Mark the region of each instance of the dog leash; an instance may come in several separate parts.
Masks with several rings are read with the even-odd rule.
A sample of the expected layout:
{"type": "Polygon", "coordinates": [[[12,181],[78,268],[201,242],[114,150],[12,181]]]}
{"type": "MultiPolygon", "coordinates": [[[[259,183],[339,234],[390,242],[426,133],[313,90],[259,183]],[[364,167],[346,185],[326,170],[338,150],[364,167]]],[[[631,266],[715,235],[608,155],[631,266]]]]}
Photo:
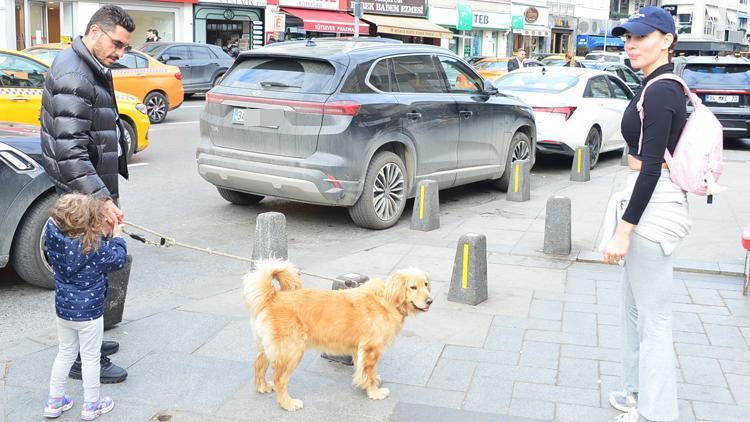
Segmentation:
{"type": "MultiPolygon", "coordinates": [[[[123,232],[133,239],[150,246],[168,248],[173,246],[177,246],[211,255],[219,256],[240,261],[247,262],[253,264],[257,263],[257,260],[241,256],[214,250],[210,248],[204,248],[177,241],[176,239],[139,225],[124,220],[122,224],[129,226],[141,231],[146,232],[160,239],[157,241],[151,240],[142,235],[134,233],[124,229],[123,232]]],[[[307,271],[301,270],[299,272],[306,275],[331,281],[342,281],[335,278],[307,271]]]]}

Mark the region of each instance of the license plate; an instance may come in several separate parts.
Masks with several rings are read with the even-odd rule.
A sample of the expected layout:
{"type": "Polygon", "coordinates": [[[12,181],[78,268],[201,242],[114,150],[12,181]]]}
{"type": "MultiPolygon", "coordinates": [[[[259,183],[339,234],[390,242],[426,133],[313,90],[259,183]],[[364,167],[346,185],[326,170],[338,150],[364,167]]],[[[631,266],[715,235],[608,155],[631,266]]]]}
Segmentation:
{"type": "Polygon", "coordinates": [[[232,116],[232,123],[235,124],[244,124],[245,120],[244,117],[245,109],[234,108],[232,116]]]}
{"type": "Polygon", "coordinates": [[[706,102],[719,103],[739,103],[739,95],[706,95],[705,100],[706,102]]]}

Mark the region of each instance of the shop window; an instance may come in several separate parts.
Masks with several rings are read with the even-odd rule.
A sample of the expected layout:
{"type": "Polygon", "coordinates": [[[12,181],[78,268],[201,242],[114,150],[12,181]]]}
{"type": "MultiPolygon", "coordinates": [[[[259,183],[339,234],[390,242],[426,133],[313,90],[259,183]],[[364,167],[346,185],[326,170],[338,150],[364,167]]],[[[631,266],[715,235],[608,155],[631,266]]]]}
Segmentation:
{"type": "Polygon", "coordinates": [[[441,93],[445,92],[443,84],[442,77],[438,75],[438,70],[431,56],[427,55],[417,55],[413,56],[404,56],[393,58],[394,72],[397,84],[398,91],[404,93],[441,93]]]}
{"type": "MultiPolygon", "coordinates": [[[[175,12],[152,11],[140,10],[135,10],[128,8],[127,11],[133,20],[136,26],[136,31],[133,38],[143,37],[145,42],[145,34],[147,29],[156,29],[162,41],[175,41],[175,12]]],[[[138,46],[138,42],[134,40],[133,44],[138,46]]]]}
{"type": "Polygon", "coordinates": [[[0,56],[0,87],[21,88],[43,88],[47,68],[31,60],[10,54],[4,54],[0,56]]]}

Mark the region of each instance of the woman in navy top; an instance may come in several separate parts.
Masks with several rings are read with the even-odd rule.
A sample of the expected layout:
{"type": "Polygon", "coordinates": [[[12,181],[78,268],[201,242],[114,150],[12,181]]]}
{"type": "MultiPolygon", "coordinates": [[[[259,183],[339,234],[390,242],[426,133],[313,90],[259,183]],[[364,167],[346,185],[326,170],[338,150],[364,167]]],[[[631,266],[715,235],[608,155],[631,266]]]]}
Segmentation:
{"type": "MultiPolygon", "coordinates": [[[[623,333],[622,390],[609,394],[610,405],[624,412],[616,418],[621,422],[670,421],[678,418],[674,348],[672,342],[672,326],[671,295],[673,276],[672,251],[689,229],[686,193],[671,182],[664,156],[666,150],[673,153],[686,122],[686,98],[680,82],[670,80],[658,80],[645,90],[643,106],[644,118],[642,124],[637,107],[642,95],[635,96],[625,111],[621,123],[621,131],[627,143],[629,173],[625,191],[612,203],[619,218],[613,235],[604,248],[604,259],[612,264],[624,259],[624,275],[622,285],[622,327],[623,333]]],[[[658,76],[672,72],[671,51],[677,39],[674,22],[670,14],[659,7],[643,7],[621,25],[612,30],[613,36],[624,36],[626,51],[633,67],[641,69],[646,77],[644,85],[658,76]]]]}

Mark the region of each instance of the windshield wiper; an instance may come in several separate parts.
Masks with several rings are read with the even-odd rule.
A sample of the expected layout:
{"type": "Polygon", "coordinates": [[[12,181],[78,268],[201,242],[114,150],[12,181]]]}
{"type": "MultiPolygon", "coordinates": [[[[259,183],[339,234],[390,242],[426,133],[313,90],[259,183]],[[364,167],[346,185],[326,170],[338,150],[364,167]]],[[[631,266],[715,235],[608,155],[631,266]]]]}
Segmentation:
{"type": "Polygon", "coordinates": [[[282,82],[266,81],[262,81],[264,82],[260,82],[260,85],[264,87],[272,87],[291,88],[300,88],[300,86],[294,85],[290,85],[282,82]]]}

